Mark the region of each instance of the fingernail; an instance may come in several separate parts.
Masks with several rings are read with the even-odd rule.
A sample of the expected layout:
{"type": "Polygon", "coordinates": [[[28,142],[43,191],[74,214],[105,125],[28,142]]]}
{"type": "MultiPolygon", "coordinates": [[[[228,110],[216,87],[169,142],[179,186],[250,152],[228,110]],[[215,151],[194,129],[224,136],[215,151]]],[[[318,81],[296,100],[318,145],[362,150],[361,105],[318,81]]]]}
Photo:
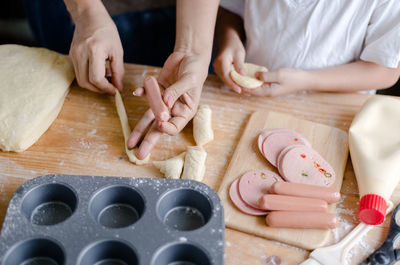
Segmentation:
{"type": "Polygon", "coordinates": [[[170,114],[167,112],[161,112],[160,117],[162,121],[168,121],[170,117],[170,114]]]}
{"type": "Polygon", "coordinates": [[[144,141],[140,146],[141,147],[137,150],[136,155],[139,159],[144,159],[146,157],[144,153],[142,152],[145,152],[150,147],[148,142],[144,141]]]}

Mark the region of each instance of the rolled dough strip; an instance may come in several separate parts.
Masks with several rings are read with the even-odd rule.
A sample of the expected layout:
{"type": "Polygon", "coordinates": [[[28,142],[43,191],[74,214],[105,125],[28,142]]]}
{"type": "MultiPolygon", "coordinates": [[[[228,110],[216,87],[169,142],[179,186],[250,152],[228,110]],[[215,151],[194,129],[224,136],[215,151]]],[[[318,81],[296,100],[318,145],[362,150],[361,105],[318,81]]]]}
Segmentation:
{"type": "Polygon", "coordinates": [[[179,179],[181,175],[184,163],[186,151],[176,156],[167,160],[161,161],[153,161],[153,165],[159,169],[161,173],[163,173],[166,178],[175,179],[179,179]]]}
{"type": "Polygon", "coordinates": [[[303,211],[328,212],[328,206],[327,202],[321,199],[308,198],[302,197],[289,196],[272,194],[265,194],[260,198],[258,202],[259,206],[258,208],[268,211],[276,210],[283,211],[303,211]]]}
{"type": "Polygon", "coordinates": [[[268,214],[266,218],[266,222],[268,226],[278,228],[290,228],[313,229],[332,229],[338,226],[338,218],[334,214],[323,212],[306,212],[284,211],[273,211],[268,214]]]}
{"type": "Polygon", "coordinates": [[[70,61],[69,57],[47,49],[41,48],[34,48],[11,44],[0,45],[0,57],[2,61],[0,67],[0,150],[9,151],[21,152],[25,150],[35,143],[46,131],[57,117],[63,105],[65,99],[69,91],[69,87],[75,76],[72,62],[70,61]]]}
{"type": "Polygon", "coordinates": [[[260,197],[267,193],[269,189],[274,183],[279,181],[283,181],[279,175],[271,171],[267,170],[254,170],[247,172],[240,178],[239,183],[239,193],[243,201],[254,208],[259,208],[258,201],[260,197]]]}
{"type": "Polygon", "coordinates": [[[182,177],[182,179],[187,179],[191,180],[202,181],[203,178],[205,173],[205,165],[207,154],[203,148],[196,146],[189,146],[186,153],[183,172],[182,177]]]}
{"type": "Polygon", "coordinates": [[[285,147],[292,145],[305,145],[309,146],[308,141],[304,139],[301,135],[293,131],[288,131],[286,132],[279,132],[273,133],[266,137],[263,144],[263,153],[265,157],[273,166],[277,167],[277,160],[280,153],[285,147]]]}
{"type": "Polygon", "coordinates": [[[325,201],[330,204],[339,201],[341,196],[339,192],[332,188],[305,184],[286,182],[278,182],[273,184],[270,190],[270,193],[292,196],[311,198],[321,199],[325,201]]]}
{"type": "Polygon", "coordinates": [[[263,211],[252,207],[248,205],[244,202],[240,196],[238,189],[238,187],[239,179],[237,179],[231,184],[230,188],[229,193],[231,200],[236,207],[241,211],[244,213],[251,215],[258,216],[266,215],[268,213],[265,211],[263,211]]]}
{"type": "Polygon", "coordinates": [[[231,69],[230,75],[233,81],[237,84],[245,88],[252,89],[259,87],[263,84],[263,81],[258,80],[254,75],[258,72],[268,72],[268,70],[266,67],[253,64],[249,63],[245,63],[244,66],[246,73],[246,75],[242,75],[238,73],[232,64],[231,69]]]}
{"type": "Polygon", "coordinates": [[[193,120],[193,134],[195,141],[198,146],[202,146],[208,143],[214,139],[214,135],[212,127],[212,113],[211,108],[207,105],[200,105],[196,114],[193,120]]]}
{"type": "Polygon", "coordinates": [[[336,176],[334,171],[330,164],[322,158],[320,154],[311,148],[307,146],[300,146],[300,145],[292,148],[284,155],[280,163],[279,171],[282,177],[286,180],[290,182],[314,185],[328,187],[332,185],[335,181],[336,176]]]}
{"type": "Polygon", "coordinates": [[[135,153],[137,149],[129,150],[126,143],[130,135],[131,131],[129,124],[128,118],[126,112],[122,99],[122,98],[118,90],[116,90],[115,99],[115,101],[117,112],[119,116],[123,133],[124,139],[125,150],[128,157],[130,161],[131,162],[137,165],[141,165],[146,164],[148,163],[150,158],[150,153],[145,159],[141,160],[140,160],[136,157],[135,153]]]}

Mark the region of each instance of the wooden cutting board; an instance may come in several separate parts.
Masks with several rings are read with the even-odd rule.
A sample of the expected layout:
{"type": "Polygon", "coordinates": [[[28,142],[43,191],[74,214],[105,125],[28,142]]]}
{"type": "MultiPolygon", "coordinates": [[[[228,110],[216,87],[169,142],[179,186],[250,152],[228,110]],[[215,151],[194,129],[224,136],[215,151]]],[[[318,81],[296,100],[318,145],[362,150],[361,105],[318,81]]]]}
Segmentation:
{"type": "MultiPolygon", "coordinates": [[[[343,176],[348,155],[348,137],[345,131],[325,125],[305,120],[299,119],[289,115],[270,111],[258,111],[253,113],[237,146],[222,182],[218,193],[223,203],[225,210],[225,222],[228,227],[242,231],[251,234],[275,240],[307,249],[313,249],[324,245],[328,239],[330,230],[298,229],[281,229],[267,227],[265,223],[265,217],[257,217],[244,214],[234,206],[229,197],[229,187],[234,180],[241,176],[247,171],[255,169],[269,169],[277,172],[276,168],[269,163],[261,154],[258,150],[257,143],[257,137],[264,129],[271,128],[288,128],[296,131],[309,140],[313,148],[321,154],[332,166],[336,173],[336,180],[333,187],[340,190],[342,184],[343,176]]],[[[330,211],[334,212],[334,205],[330,205],[330,211]]]]}

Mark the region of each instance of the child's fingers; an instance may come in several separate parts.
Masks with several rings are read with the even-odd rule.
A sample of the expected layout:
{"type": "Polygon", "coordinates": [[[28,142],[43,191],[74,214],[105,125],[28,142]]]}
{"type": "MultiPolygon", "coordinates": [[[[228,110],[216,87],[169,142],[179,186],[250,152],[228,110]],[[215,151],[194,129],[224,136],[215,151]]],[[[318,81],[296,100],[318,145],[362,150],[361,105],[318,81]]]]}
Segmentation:
{"type": "Polygon", "coordinates": [[[258,72],[255,74],[256,78],[264,82],[269,83],[279,83],[281,80],[279,73],[276,71],[272,71],[274,72],[258,72]]]}
{"type": "Polygon", "coordinates": [[[238,53],[237,52],[234,56],[233,64],[236,70],[236,71],[242,75],[247,75],[247,73],[244,66],[244,54],[238,53]]]}

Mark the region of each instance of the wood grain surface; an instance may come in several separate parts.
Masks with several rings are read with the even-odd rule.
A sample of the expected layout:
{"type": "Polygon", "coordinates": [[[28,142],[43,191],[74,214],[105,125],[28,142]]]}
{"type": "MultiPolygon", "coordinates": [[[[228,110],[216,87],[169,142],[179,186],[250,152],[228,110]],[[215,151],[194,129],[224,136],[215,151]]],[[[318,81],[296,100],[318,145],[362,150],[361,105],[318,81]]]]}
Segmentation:
{"type": "MultiPolygon", "coordinates": [[[[112,96],[96,94],[73,85],[59,116],[46,133],[33,146],[23,153],[10,153],[0,152],[0,223],[3,222],[9,200],[16,189],[27,180],[45,174],[74,174],[135,177],[150,176],[160,177],[162,175],[152,166],[135,166],[128,161],[124,151],[123,138],[112,96]]],[[[201,102],[210,105],[213,111],[213,124],[215,135],[214,141],[206,146],[208,155],[206,164],[207,168],[204,182],[216,190],[222,181],[237,144],[252,113],[258,110],[273,111],[290,114],[294,117],[324,124],[344,130],[348,129],[354,116],[369,96],[364,94],[302,93],[273,99],[241,96],[224,87],[216,76],[210,75],[204,87],[201,102]]],[[[275,256],[279,257],[284,265],[298,264],[309,256],[307,251],[228,228],[226,232],[226,265],[267,265],[267,260],[275,256]]],[[[336,242],[358,223],[356,216],[358,199],[358,192],[353,170],[349,159],[346,167],[342,188],[343,199],[336,207],[341,220],[340,227],[331,234],[330,242],[336,242]]],[[[158,75],[159,68],[138,65],[126,64],[123,98],[132,129],[148,107],[146,100],[132,96],[133,88],[142,85],[143,78],[147,75],[158,75]]],[[[157,146],[152,153],[152,158],[158,160],[169,158],[185,150],[186,146],[195,144],[192,135],[192,127],[190,123],[182,132],[175,136],[162,136],[157,146]]],[[[386,222],[371,231],[352,254],[351,264],[357,264],[375,248],[381,244],[386,236],[389,224],[386,222]]],[[[395,202],[399,202],[399,189],[397,188],[393,197],[395,202]]]]}
{"type": "MultiPolygon", "coordinates": [[[[331,231],[318,229],[280,229],[268,227],[265,223],[265,216],[256,217],[244,214],[234,206],[229,196],[229,189],[233,181],[242,176],[245,172],[256,169],[268,169],[279,174],[276,168],[267,161],[261,154],[258,149],[257,142],[258,136],[264,129],[281,128],[286,128],[291,129],[299,133],[308,140],[313,148],[321,154],[324,159],[330,163],[336,173],[336,179],[333,187],[340,191],[348,155],[348,137],[346,132],[340,129],[306,120],[296,118],[291,115],[283,114],[271,111],[258,111],[253,113],[237,146],[218,192],[220,197],[223,202],[225,211],[225,222],[228,227],[252,234],[272,239],[307,249],[314,249],[324,245],[328,239],[331,231]]],[[[334,213],[335,209],[332,204],[329,209],[334,213]]]]}

